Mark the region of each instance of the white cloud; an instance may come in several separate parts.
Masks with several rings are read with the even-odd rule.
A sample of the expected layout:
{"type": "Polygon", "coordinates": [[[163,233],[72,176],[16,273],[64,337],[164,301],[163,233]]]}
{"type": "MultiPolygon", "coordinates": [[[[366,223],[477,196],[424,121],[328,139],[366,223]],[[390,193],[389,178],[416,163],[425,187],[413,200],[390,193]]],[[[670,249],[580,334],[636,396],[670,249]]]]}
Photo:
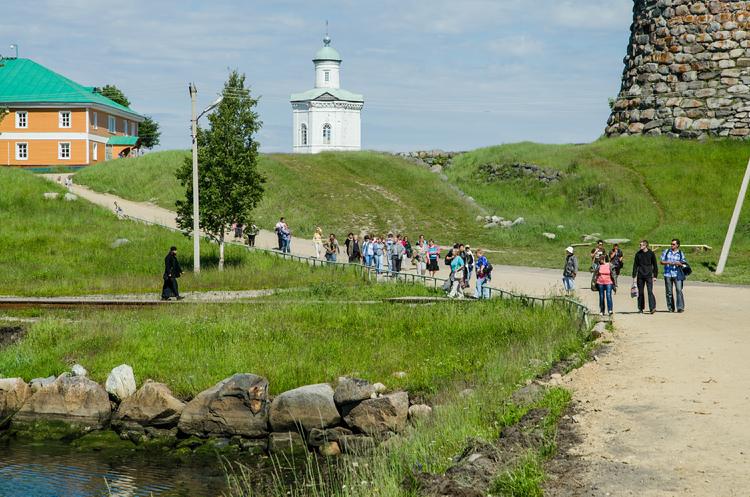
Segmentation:
{"type": "Polygon", "coordinates": [[[551,3],[550,8],[544,10],[545,17],[554,23],[565,27],[595,30],[602,29],[620,28],[629,26],[632,20],[632,10],[633,4],[632,0],[564,0],[551,3]]]}
{"type": "Polygon", "coordinates": [[[540,40],[528,35],[516,35],[494,40],[488,43],[488,47],[494,52],[500,55],[508,55],[516,57],[524,57],[541,53],[544,49],[544,45],[540,40]]]}

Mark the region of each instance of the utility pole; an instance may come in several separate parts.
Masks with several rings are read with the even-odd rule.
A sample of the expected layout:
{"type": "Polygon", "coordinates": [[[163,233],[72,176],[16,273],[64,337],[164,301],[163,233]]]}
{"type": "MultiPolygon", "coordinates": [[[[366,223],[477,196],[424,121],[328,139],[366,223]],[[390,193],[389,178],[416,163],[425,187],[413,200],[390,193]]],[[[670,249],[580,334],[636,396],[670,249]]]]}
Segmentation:
{"type": "Polygon", "coordinates": [[[729,253],[730,248],[740,215],[750,180],[750,160],[749,160],[741,186],[734,210],[724,242],[715,274],[720,275],[723,273],[729,253]]]}
{"type": "Polygon", "coordinates": [[[190,83],[189,90],[191,98],[192,150],[192,164],[193,198],[193,231],[194,253],[194,273],[200,273],[200,245],[199,222],[198,160],[197,147],[197,120],[196,107],[197,89],[193,83],[190,83]]]}

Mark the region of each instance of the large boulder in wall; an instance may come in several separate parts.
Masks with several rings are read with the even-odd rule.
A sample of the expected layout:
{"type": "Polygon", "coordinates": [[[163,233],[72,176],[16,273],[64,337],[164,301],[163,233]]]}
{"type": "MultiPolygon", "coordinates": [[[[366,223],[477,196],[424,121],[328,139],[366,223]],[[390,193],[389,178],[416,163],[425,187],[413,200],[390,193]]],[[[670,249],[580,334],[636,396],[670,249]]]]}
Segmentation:
{"type": "Polygon", "coordinates": [[[200,393],[186,405],[180,417],[178,427],[183,433],[200,436],[217,435],[227,436],[238,435],[249,437],[260,437],[268,434],[268,381],[263,377],[252,374],[236,374],[218,383],[211,388],[200,393]]]}
{"type": "Polygon", "coordinates": [[[271,406],[270,419],[271,426],[274,432],[295,431],[301,427],[307,432],[314,428],[323,429],[340,424],[341,418],[334,402],[334,392],[329,384],[316,384],[301,387],[282,393],[275,398],[271,406]]]}
{"type": "Polygon", "coordinates": [[[128,396],[121,404],[113,416],[112,424],[116,428],[128,427],[136,424],[144,427],[149,426],[164,428],[170,428],[177,425],[186,404],[172,396],[171,390],[164,384],[151,381],[147,381],[141,388],[132,395],[128,396]]]}
{"type": "Polygon", "coordinates": [[[0,424],[18,411],[32,394],[31,389],[22,378],[4,378],[0,380],[0,424]]]}
{"type": "Polygon", "coordinates": [[[102,386],[84,376],[72,376],[65,372],[53,382],[40,388],[30,397],[13,418],[14,423],[31,423],[37,421],[60,421],[78,426],[83,428],[100,429],[108,423],[111,415],[111,408],[108,394],[102,386]]]}

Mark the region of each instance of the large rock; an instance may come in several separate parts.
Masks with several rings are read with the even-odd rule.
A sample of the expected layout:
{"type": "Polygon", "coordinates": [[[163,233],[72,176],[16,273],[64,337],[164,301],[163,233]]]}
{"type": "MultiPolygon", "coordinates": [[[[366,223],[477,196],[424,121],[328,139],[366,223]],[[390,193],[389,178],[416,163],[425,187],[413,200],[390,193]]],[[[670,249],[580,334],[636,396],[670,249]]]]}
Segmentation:
{"type": "Polygon", "coordinates": [[[14,422],[29,423],[40,420],[45,421],[61,421],[87,428],[100,429],[109,421],[111,414],[110,400],[108,394],[100,385],[84,376],[74,376],[64,373],[55,380],[52,384],[41,387],[32,395],[14,417],[14,422]]]}
{"type": "Polygon", "coordinates": [[[30,384],[31,392],[35,393],[41,388],[52,384],[56,380],[56,376],[51,376],[44,378],[35,378],[31,380],[30,384]]]}
{"type": "Polygon", "coordinates": [[[0,425],[2,425],[4,420],[14,414],[19,410],[32,394],[30,387],[26,384],[24,380],[20,378],[6,378],[0,380],[0,425]]]}
{"type": "Polygon", "coordinates": [[[338,441],[343,436],[348,436],[353,434],[351,430],[343,427],[336,427],[329,429],[322,430],[324,429],[313,428],[310,432],[308,438],[308,444],[313,447],[319,447],[328,442],[338,441]]]}
{"type": "Polygon", "coordinates": [[[375,391],[375,386],[363,379],[344,377],[340,377],[334,393],[334,401],[337,406],[358,402],[370,398],[375,391]]]}
{"type": "Polygon", "coordinates": [[[259,437],[267,434],[268,408],[268,382],[265,378],[252,374],[237,374],[218,383],[213,387],[200,393],[186,405],[180,417],[178,427],[183,433],[202,436],[213,435],[240,435],[250,437],[259,437]]]}
{"type": "Polygon", "coordinates": [[[278,432],[298,430],[300,426],[306,431],[316,428],[324,429],[328,427],[337,425],[342,420],[334,402],[334,390],[327,384],[316,384],[302,387],[285,392],[277,396],[272,403],[270,413],[270,423],[273,430],[278,432]]]}
{"type": "Polygon", "coordinates": [[[130,427],[137,424],[144,427],[149,426],[164,428],[176,426],[185,407],[184,403],[172,396],[170,389],[165,384],[147,381],[139,390],[122,402],[113,417],[113,425],[118,429],[130,427]]]}
{"type": "Polygon", "coordinates": [[[399,433],[405,428],[409,405],[408,394],[404,392],[397,392],[372,399],[363,401],[349,412],[344,420],[348,426],[369,435],[379,435],[389,432],[399,433]]]}
{"type": "Polygon", "coordinates": [[[106,380],[105,387],[106,391],[120,402],[136,392],[136,383],[132,367],[125,364],[123,364],[112,369],[106,380]]]}

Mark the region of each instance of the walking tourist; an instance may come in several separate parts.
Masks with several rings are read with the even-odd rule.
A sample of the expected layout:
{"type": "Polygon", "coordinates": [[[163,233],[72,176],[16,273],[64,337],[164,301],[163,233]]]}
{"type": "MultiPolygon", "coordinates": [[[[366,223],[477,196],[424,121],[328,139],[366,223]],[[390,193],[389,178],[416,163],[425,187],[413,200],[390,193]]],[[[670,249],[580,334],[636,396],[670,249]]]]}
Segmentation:
{"type": "Polygon", "coordinates": [[[435,244],[434,240],[430,239],[428,243],[427,252],[427,269],[430,273],[430,277],[434,277],[439,270],[440,247],[435,244]]]}
{"type": "Polygon", "coordinates": [[[649,313],[654,314],[656,307],[656,302],[653,290],[653,282],[658,278],[658,267],[655,255],[649,248],[649,244],[647,240],[640,241],[640,248],[634,257],[632,276],[636,281],[638,292],[638,312],[643,313],[645,305],[644,285],[648,292],[649,313]]]}
{"type": "Polygon", "coordinates": [[[340,252],[338,241],[336,239],[335,234],[331,233],[328,239],[324,245],[326,257],[326,260],[330,262],[337,262],[337,256],[340,252]]]}
{"type": "Polygon", "coordinates": [[[320,260],[324,252],[323,246],[322,231],[322,227],[316,227],[314,234],[312,239],[315,252],[315,257],[320,260]]]}
{"type": "Polygon", "coordinates": [[[377,236],[372,244],[372,248],[375,268],[376,268],[376,274],[381,274],[382,270],[383,262],[383,257],[385,250],[385,245],[379,237],[377,236]]]}
{"type": "Polygon", "coordinates": [[[451,289],[448,296],[451,298],[462,298],[464,297],[462,285],[465,271],[465,264],[463,259],[460,254],[460,246],[456,244],[453,251],[455,255],[452,257],[450,262],[451,270],[449,281],[451,282],[451,289]]]}
{"type": "Polygon", "coordinates": [[[612,294],[616,289],[617,283],[615,270],[611,262],[606,262],[606,254],[601,253],[597,262],[595,271],[596,283],[598,287],[600,315],[604,316],[605,310],[605,295],[606,297],[606,309],[611,317],[613,313],[613,303],[612,294]]]}
{"type": "Polygon", "coordinates": [[[624,258],[622,250],[620,248],[618,243],[614,243],[611,252],[610,250],[609,258],[610,262],[615,263],[616,273],[619,278],[622,268],[624,264],[624,258]]]}
{"type": "Polygon", "coordinates": [[[283,222],[280,229],[281,237],[281,251],[285,253],[290,253],[291,251],[290,247],[291,243],[292,234],[290,229],[287,223],[283,222]]]}
{"type": "Polygon", "coordinates": [[[172,246],[165,258],[165,268],[163,276],[163,285],[161,297],[161,300],[168,300],[172,297],[175,297],[177,301],[185,298],[179,295],[177,280],[182,274],[182,270],[177,257],[177,247],[172,246]]]}
{"type": "Polygon", "coordinates": [[[570,294],[575,290],[575,280],[578,270],[578,262],[577,258],[574,254],[574,248],[570,246],[566,248],[566,256],[562,279],[564,288],[567,293],[570,294]]]}
{"type": "Polygon", "coordinates": [[[244,224],[242,223],[235,223],[234,228],[234,233],[235,239],[237,239],[241,240],[245,237],[243,236],[244,228],[244,224]]]}
{"type": "Polygon", "coordinates": [[[427,257],[428,245],[424,237],[424,235],[420,235],[418,241],[416,245],[416,250],[413,251],[413,256],[412,264],[416,264],[417,269],[417,273],[423,276],[426,274],[427,262],[427,257]]]}
{"type": "Polygon", "coordinates": [[[474,296],[477,299],[485,299],[489,298],[489,290],[484,287],[491,278],[492,265],[491,265],[485,256],[483,250],[479,249],[477,250],[476,271],[476,286],[474,296]]]}
{"type": "Polygon", "coordinates": [[[246,233],[247,238],[248,240],[247,242],[249,247],[254,247],[255,245],[255,240],[259,230],[256,224],[251,224],[246,233]]]}
{"type": "Polygon", "coordinates": [[[373,263],[374,258],[373,245],[373,241],[368,233],[368,235],[365,235],[364,242],[362,246],[362,253],[363,263],[366,267],[370,267],[373,263]]]}
{"type": "Polygon", "coordinates": [[[465,287],[469,287],[472,273],[474,269],[475,260],[474,255],[469,245],[466,245],[464,251],[463,256],[466,268],[465,273],[465,287]]]}
{"type": "MultiPolygon", "coordinates": [[[[591,258],[592,270],[597,263],[598,265],[598,261],[601,254],[605,254],[605,258],[607,257],[607,253],[604,247],[604,240],[598,240],[596,245],[591,251],[591,258]]],[[[608,262],[608,257],[607,260],[608,262]]]]}
{"type": "Polygon", "coordinates": [[[685,277],[684,268],[688,264],[683,253],[680,249],[680,243],[679,239],[671,239],[670,248],[664,250],[661,255],[660,264],[665,266],[663,274],[665,285],[666,301],[669,312],[676,312],[680,313],[684,312],[684,303],[683,288],[685,277]],[[676,298],[676,308],[675,305],[675,296],[676,298]]]}
{"type": "Polygon", "coordinates": [[[281,216],[280,221],[276,223],[275,227],[275,231],[277,235],[278,243],[277,249],[282,251],[283,245],[283,239],[282,230],[285,224],[285,218],[281,216]]]}

